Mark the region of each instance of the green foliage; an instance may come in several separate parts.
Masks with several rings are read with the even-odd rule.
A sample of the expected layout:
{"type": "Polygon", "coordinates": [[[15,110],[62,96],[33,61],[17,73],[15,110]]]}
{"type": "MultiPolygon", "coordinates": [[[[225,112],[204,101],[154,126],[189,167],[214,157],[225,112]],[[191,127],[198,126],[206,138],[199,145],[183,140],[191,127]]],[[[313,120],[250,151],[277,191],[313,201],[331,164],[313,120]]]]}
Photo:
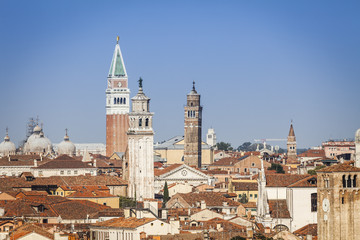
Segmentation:
{"type": "Polygon", "coordinates": [[[273,163],[271,163],[271,167],[268,168],[268,170],[276,170],[276,173],[280,173],[284,174],[286,172],[282,169],[284,168],[279,164],[273,163]]]}
{"type": "Polygon", "coordinates": [[[135,207],[136,205],[136,201],[134,199],[122,196],[119,196],[119,208],[131,207],[135,207]]]}
{"type": "Polygon", "coordinates": [[[229,151],[233,150],[233,148],[230,143],[220,142],[216,144],[216,146],[218,150],[229,151]]]}
{"type": "Polygon", "coordinates": [[[165,182],[165,185],[163,191],[164,192],[163,197],[163,204],[165,207],[165,205],[169,200],[169,194],[167,182],[165,182]]]}
{"type": "Polygon", "coordinates": [[[254,237],[253,239],[268,240],[273,240],[273,238],[272,237],[268,238],[263,235],[260,233],[256,233],[255,232],[254,237]]]}
{"type": "Polygon", "coordinates": [[[251,142],[245,142],[236,149],[239,151],[243,151],[247,152],[248,151],[252,151],[252,149],[250,148],[252,144],[251,142]]]}
{"type": "Polygon", "coordinates": [[[240,203],[247,203],[248,201],[248,200],[247,196],[244,192],[239,200],[240,203]]]}
{"type": "Polygon", "coordinates": [[[229,240],[246,240],[246,238],[239,236],[234,236],[236,237],[233,237],[229,240]]]}
{"type": "Polygon", "coordinates": [[[322,169],[323,168],[327,166],[323,165],[320,165],[322,166],[316,166],[315,169],[311,170],[308,170],[308,174],[312,175],[316,175],[318,170],[322,169]]]}

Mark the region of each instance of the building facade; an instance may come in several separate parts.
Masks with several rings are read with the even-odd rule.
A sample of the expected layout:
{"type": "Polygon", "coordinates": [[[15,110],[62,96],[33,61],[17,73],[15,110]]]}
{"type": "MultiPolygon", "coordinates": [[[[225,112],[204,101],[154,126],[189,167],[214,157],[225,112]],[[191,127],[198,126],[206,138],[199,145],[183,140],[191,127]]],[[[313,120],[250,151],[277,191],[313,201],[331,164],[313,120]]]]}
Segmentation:
{"type": "Polygon", "coordinates": [[[107,78],[106,101],[106,155],[109,156],[115,152],[125,152],[127,145],[127,131],[129,127],[129,119],[128,115],[130,110],[130,91],[128,87],[128,78],[122,55],[118,41],[118,37],[110,68],[110,70],[107,78]]]}
{"type": "Polygon", "coordinates": [[[355,167],[347,163],[330,166],[318,171],[317,199],[318,211],[317,217],[318,221],[318,239],[321,240],[351,240],[360,239],[360,203],[359,184],[360,168],[355,167]]]}
{"type": "Polygon", "coordinates": [[[353,141],[349,141],[345,140],[340,141],[330,140],[331,141],[323,142],[322,145],[323,150],[324,148],[325,156],[328,158],[335,158],[339,155],[347,154],[351,154],[350,155],[355,153],[355,145],[353,141]]]}
{"type": "Polygon", "coordinates": [[[143,93],[142,86],[142,80],[140,77],[139,84],[139,90],[136,96],[132,97],[132,111],[129,115],[130,122],[129,123],[130,127],[127,133],[128,137],[128,158],[125,162],[125,172],[124,176],[129,180],[128,196],[139,200],[147,198],[154,198],[154,165],[153,140],[154,132],[152,126],[152,121],[153,113],[151,113],[149,107],[150,99],[143,93]]]}
{"type": "Polygon", "coordinates": [[[184,109],[184,163],[190,166],[195,166],[201,168],[202,163],[201,162],[201,147],[202,139],[201,141],[202,118],[202,107],[200,104],[200,96],[195,89],[195,82],[193,82],[193,87],[191,91],[187,96],[187,103],[184,109]]]}

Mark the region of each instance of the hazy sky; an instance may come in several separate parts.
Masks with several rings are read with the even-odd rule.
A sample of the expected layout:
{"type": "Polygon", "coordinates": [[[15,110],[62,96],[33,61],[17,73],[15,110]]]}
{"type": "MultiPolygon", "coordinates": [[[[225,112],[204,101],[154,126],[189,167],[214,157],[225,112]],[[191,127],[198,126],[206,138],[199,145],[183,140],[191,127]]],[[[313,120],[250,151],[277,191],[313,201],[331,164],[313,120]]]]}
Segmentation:
{"type": "Polygon", "coordinates": [[[215,129],[218,141],[230,142],[236,147],[245,141],[261,138],[286,138],[292,118],[299,148],[314,146],[327,139],[352,138],[360,125],[359,77],[360,73],[360,1],[183,1],[33,1],[1,0],[0,5],[0,79],[1,83],[0,106],[0,135],[2,139],[8,126],[11,140],[17,144],[24,138],[28,118],[39,116],[44,125],[44,133],[55,143],[62,141],[66,127],[73,142],[105,142],[105,91],[107,84],[107,75],[116,41],[116,35],[120,35],[120,44],[129,77],[131,96],[137,93],[137,81],[140,76],[144,79],[144,91],[151,99],[151,109],[155,114],[154,119],[155,141],[162,141],[183,133],[183,108],[194,79],[203,104],[203,137],[211,126],[215,129]]]}

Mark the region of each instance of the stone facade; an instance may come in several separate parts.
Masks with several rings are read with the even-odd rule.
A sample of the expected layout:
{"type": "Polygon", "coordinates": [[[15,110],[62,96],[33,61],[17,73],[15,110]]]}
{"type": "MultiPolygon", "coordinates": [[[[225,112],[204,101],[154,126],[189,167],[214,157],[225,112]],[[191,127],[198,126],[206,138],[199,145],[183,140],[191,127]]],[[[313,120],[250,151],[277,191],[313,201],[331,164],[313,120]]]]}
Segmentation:
{"type": "Polygon", "coordinates": [[[359,183],[360,169],[347,164],[339,164],[323,169],[318,172],[318,184],[317,197],[318,213],[317,217],[318,221],[318,240],[337,240],[342,239],[351,240],[360,239],[360,204],[359,183]]]}
{"type": "Polygon", "coordinates": [[[124,177],[129,181],[128,196],[140,200],[147,198],[154,198],[154,166],[153,143],[153,138],[154,132],[152,126],[152,119],[153,113],[150,112],[149,106],[150,98],[146,97],[142,90],[142,78],[139,81],[139,90],[137,95],[131,99],[132,101],[132,111],[129,115],[130,122],[129,123],[129,129],[127,133],[128,137],[128,156],[125,162],[124,171],[124,177]]]}
{"type": "Polygon", "coordinates": [[[202,163],[201,162],[201,142],[202,142],[201,138],[202,118],[202,107],[200,104],[200,96],[195,89],[195,83],[193,83],[193,88],[191,92],[187,96],[187,103],[184,109],[184,138],[185,142],[184,147],[184,163],[190,166],[195,166],[201,168],[202,163]]]}
{"type": "Polygon", "coordinates": [[[127,132],[129,125],[129,119],[128,114],[130,110],[130,91],[128,87],[128,78],[125,67],[120,48],[118,42],[117,42],[114,53],[108,76],[108,83],[106,91],[106,155],[109,156],[116,152],[125,152],[127,145],[127,132]]]}

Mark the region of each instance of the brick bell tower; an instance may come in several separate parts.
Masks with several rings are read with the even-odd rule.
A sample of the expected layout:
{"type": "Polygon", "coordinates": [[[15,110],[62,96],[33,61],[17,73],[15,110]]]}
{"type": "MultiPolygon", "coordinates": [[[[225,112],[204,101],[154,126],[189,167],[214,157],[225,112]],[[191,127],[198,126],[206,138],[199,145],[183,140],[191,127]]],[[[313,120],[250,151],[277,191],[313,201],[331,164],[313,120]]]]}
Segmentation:
{"type": "Polygon", "coordinates": [[[130,91],[128,87],[128,78],[122,55],[119,44],[119,37],[117,37],[117,41],[114,52],[107,80],[106,99],[106,155],[111,156],[115,152],[125,152],[127,145],[127,131],[129,127],[129,118],[128,116],[130,108],[129,99],[130,101],[130,91]]]}
{"type": "Polygon", "coordinates": [[[291,162],[296,162],[297,160],[297,148],[296,139],[292,122],[291,123],[291,124],[288,137],[287,138],[287,151],[288,161],[291,162]]]}
{"type": "Polygon", "coordinates": [[[201,137],[202,117],[202,107],[200,104],[200,96],[195,89],[195,82],[193,82],[193,87],[191,91],[187,96],[187,103],[184,109],[184,163],[190,166],[194,166],[200,168],[201,168],[201,145],[202,141],[201,137]]]}

